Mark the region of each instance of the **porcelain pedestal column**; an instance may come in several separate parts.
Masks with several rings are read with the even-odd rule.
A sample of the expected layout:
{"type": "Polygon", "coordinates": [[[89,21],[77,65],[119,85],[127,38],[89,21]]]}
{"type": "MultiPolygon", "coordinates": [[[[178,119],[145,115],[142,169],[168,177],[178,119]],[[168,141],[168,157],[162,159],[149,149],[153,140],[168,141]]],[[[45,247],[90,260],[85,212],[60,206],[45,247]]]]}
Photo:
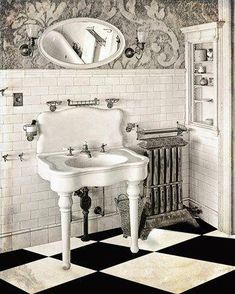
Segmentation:
{"type": "Polygon", "coordinates": [[[138,244],[138,232],[139,228],[138,221],[138,200],[140,191],[139,184],[141,182],[137,181],[128,181],[127,183],[128,187],[127,188],[127,192],[129,200],[130,214],[130,222],[131,242],[131,251],[132,253],[136,253],[139,251],[138,244]]]}
{"type": "Polygon", "coordinates": [[[71,217],[72,197],[72,193],[59,193],[60,198],[59,199],[59,204],[61,215],[61,220],[62,240],[62,246],[63,252],[62,250],[63,269],[69,269],[71,265],[70,262],[70,246],[71,226],[71,217]]]}

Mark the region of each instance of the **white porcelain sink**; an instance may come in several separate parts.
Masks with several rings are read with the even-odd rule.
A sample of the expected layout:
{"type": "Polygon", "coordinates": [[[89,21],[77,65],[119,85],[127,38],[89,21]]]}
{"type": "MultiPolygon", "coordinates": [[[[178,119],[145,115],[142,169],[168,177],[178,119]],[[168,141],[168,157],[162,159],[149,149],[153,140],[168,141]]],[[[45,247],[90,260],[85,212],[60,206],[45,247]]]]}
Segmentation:
{"type": "Polygon", "coordinates": [[[52,113],[48,112],[40,114],[38,118],[38,122],[40,130],[40,134],[37,146],[38,174],[44,179],[50,181],[50,188],[59,194],[59,205],[61,213],[62,242],[63,246],[63,269],[70,269],[70,218],[72,206],[72,193],[84,187],[99,186],[109,186],[123,181],[127,181],[127,193],[129,198],[130,216],[131,242],[131,252],[138,253],[138,201],[140,190],[139,183],[147,177],[147,170],[148,158],[128,149],[123,147],[123,139],[120,127],[122,120],[122,113],[119,109],[106,110],[91,108],[75,109],[59,111],[52,113]],[[88,158],[85,154],[80,153],[81,147],[75,152],[73,156],[68,156],[67,152],[59,152],[64,147],[81,145],[84,140],[88,142],[92,157],[88,158]],[[104,142],[109,146],[108,151],[103,153],[94,149],[100,146],[104,142]]]}
{"type": "Polygon", "coordinates": [[[115,166],[115,165],[127,162],[128,158],[127,156],[114,154],[96,152],[92,154],[92,158],[86,157],[88,156],[81,155],[75,158],[72,158],[65,161],[65,165],[76,168],[100,168],[104,167],[115,166]]]}
{"type": "Polygon", "coordinates": [[[108,186],[128,179],[131,180],[143,180],[147,175],[146,167],[148,162],[147,158],[136,153],[126,148],[115,148],[103,153],[96,151],[91,152],[92,156],[90,159],[85,155],[80,153],[79,151],[74,153],[74,156],[69,156],[64,152],[45,154],[41,154],[37,156],[38,160],[38,173],[43,178],[50,181],[52,190],[59,192],[71,193],[85,186],[108,186]]]}

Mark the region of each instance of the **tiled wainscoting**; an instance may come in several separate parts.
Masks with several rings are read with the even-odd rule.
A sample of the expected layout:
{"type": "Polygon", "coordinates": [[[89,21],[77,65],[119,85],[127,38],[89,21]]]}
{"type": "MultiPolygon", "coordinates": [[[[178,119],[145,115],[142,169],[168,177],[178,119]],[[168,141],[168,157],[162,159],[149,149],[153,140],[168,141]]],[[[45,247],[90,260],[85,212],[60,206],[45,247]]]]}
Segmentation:
{"type": "Polygon", "coordinates": [[[189,156],[190,158],[189,162],[190,170],[190,196],[191,204],[195,205],[200,207],[202,211],[201,218],[215,227],[218,227],[218,182],[218,144],[219,144],[217,136],[203,134],[197,131],[192,130],[190,133],[189,156]]]}
{"type": "MultiPolygon", "coordinates": [[[[100,70],[84,71],[66,70],[12,70],[0,71],[0,88],[8,86],[9,90],[4,97],[1,97],[1,155],[9,154],[7,162],[1,161],[1,190],[0,205],[1,209],[0,228],[0,248],[4,251],[32,246],[44,243],[60,240],[60,218],[57,195],[50,190],[49,184],[37,175],[36,148],[36,141],[28,142],[23,131],[23,125],[37,118],[38,114],[43,111],[49,111],[45,101],[54,100],[63,100],[63,104],[59,109],[67,107],[67,99],[77,100],[99,98],[102,104],[98,107],[107,108],[104,98],[120,98],[120,102],[114,106],[123,109],[124,113],[123,131],[126,145],[131,146],[136,145],[136,132],[125,133],[125,126],[127,122],[138,122],[141,127],[149,127],[154,128],[175,126],[176,121],[184,122],[185,104],[185,70],[100,70]],[[24,107],[13,107],[12,92],[17,93],[22,92],[24,96],[24,107]],[[20,161],[18,155],[24,152],[23,161],[20,161]]],[[[105,210],[107,214],[104,218],[95,216],[93,212],[94,206],[101,205],[102,195],[102,189],[91,188],[91,193],[93,197],[93,204],[90,210],[90,232],[113,228],[120,226],[120,222],[113,199],[119,194],[125,192],[124,183],[114,186],[105,188],[105,210]]],[[[79,199],[74,197],[72,231],[72,235],[80,235],[82,231],[82,215],[79,205],[79,199]]],[[[188,198],[188,154],[186,146],[183,156],[184,196],[188,198]]]]}

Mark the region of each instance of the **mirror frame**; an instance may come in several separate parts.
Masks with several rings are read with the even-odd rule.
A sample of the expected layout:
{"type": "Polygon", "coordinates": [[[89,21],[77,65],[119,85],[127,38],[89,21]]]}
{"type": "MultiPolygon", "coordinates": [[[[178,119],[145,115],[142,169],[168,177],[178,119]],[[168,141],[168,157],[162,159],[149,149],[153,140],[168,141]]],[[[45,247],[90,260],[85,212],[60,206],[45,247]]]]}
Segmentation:
{"type": "Polygon", "coordinates": [[[43,57],[44,57],[51,62],[62,67],[72,69],[87,69],[96,68],[109,63],[114,60],[121,56],[125,47],[125,39],[121,31],[113,25],[105,21],[97,19],[84,17],[79,17],[77,18],[73,18],[58,22],[50,26],[43,32],[38,41],[38,46],[39,50],[43,57]],[[104,25],[108,27],[117,33],[120,39],[120,46],[118,50],[112,55],[108,58],[105,59],[98,62],[86,64],[81,64],[67,63],[63,61],[59,61],[58,59],[54,58],[51,56],[44,50],[43,45],[43,40],[46,35],[53,30],[61,26],[62,25],[73,23],[74,22],[78,23],[81,22],[93,22],[95,23],[104,25]]]}

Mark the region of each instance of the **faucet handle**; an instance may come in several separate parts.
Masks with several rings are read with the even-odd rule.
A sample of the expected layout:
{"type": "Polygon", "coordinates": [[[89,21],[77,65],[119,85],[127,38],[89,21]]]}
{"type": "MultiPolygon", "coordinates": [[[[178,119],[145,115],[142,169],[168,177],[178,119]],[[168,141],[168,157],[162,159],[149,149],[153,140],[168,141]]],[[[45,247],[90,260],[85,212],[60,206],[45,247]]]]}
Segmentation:
{"type": "Polygon", "coordinates": [[[84,141],[82,148],[82,150],[87,151],[89,149],[88,146],[88,142],[86,141],[84,141]]]}
{"type": "Polygon", "coordinates": [[[106,144],[102,143],[100,152],[104,152],[102,153],[106,152],[105,147],[106,146],[108,145],[106,144]]]}
{"type": "Polygon", "coordinates": [[[72,153],[74,150],[74,148],[73,148],[70,146],[66,148],[64,148],[62,149],[68,151],[67,157],[68,156],[73,156],[73,153],[72,153]]]}

